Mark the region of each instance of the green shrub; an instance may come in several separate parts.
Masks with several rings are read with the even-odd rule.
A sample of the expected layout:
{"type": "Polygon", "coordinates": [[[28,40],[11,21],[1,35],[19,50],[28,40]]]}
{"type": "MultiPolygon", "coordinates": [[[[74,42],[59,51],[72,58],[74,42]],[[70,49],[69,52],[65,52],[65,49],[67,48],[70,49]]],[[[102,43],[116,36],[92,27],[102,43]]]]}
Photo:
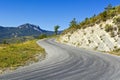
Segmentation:
{"type": "Polygon", "coordinates": [[[115,37],[115,33],[113,31],[111,32],[110,33],[111,37],[115,37]]]}
{"type": "Polygon", "coordinates": [[[88,40],[89,44],[91,43],[91,40],[88,40]]]}
{"type": "Polygon", "coordinates": [[[114,22],[116,25],[120,25],[120,16],[116,18],[114,18],[114,22]]]}
{"type": "Polygon", "coordinates": [[[104,12],[100,14],[100,17],[102,21],[106,21],[108,16],[107,13],[107,11],[104,11],[104,12]]]}
{"type": "Polygon", "coordinates": [[[41,34],[39,37],[39,39],[47,38],[47,35],[45,34],[41,34]]]}
{"type": "Polygon", "coordinates": [[[113,30],[113,27],[111,25],[107,24],[106,23],[105,30],[107,32],[109,32],[113,30]]]}
{"type": "Polygon", "coordinates": [[[109,53],[120,56],[120,48],[114,48],[116,49],[109,53]]]}
{"type": "Polygon", "coordinates": [[[3,44],[8,44],[6,40],[3,40],[3,44]]]}

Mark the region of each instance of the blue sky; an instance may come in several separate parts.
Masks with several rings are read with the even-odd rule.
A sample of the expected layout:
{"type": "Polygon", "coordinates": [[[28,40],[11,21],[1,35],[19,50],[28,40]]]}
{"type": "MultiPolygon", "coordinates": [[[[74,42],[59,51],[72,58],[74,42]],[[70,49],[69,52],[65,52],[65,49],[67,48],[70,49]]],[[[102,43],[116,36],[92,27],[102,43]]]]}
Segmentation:
{"type": "Polygon", "coordinates": [[[105,7],[109,4],[112,4],[113,6],[120,5],[120,0],[0,0],[0,25],[3,26],[8,26],[6,27],[13,26],[18,26],[25,23],[29,23],[33,24],[38,25],[43,29],[50,30],[54,30],[54,26],[56,25],[60,25],[61,26],[60,29],[62,30],[69,27],[69,23],[74,17],[79,22],[83,20],[87,17],[94,16],[92,15],[97,14],[103,11],[105,7]]]}

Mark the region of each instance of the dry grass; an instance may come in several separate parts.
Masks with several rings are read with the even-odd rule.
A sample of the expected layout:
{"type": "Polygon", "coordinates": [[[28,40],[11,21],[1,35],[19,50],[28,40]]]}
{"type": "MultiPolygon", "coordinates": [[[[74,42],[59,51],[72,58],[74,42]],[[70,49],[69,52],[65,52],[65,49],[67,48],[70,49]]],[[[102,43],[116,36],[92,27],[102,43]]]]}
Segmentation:
{"type": "Polygon", "coordinates": [[[0,69],[14,67],[16,67],[24,65],[30,61],[34,62],[37,61],[38,61],[38,60],[35,55],[38,55],[39,54],[44,57],[45,55],[45,50],[36,44],[36,43],[35,39],[34,41],[29,41],[22,43],[17,44],[3,45],[5,44],[0,45],[0,69]]]}
{"type": "Polygon", "coordinates": [[[120,48],[111,52],[109,53],[112,54],[120,56],[120,48]]]}

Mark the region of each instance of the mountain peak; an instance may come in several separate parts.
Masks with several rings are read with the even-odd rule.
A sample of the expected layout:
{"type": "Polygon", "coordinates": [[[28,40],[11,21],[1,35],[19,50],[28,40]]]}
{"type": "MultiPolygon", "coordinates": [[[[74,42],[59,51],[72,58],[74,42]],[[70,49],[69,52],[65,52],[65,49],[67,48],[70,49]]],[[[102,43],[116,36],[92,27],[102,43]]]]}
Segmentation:
{"type": "Polygon", "coordinates": [[[40,31],[41,33],[41,30],[39,26],[32,24],[28,23],[24,23],[26,24],[23,24],[17,27],[20,29],[33,29],[37,31],[40,31]]]}
{"type": "Polygon", "coordinates": [[[33,28],[34,27],[39,28],[39,26],[32,24],[28,23],[24,23],[26,24],[23,24],[17,27],[22,28],[33,28]]]}

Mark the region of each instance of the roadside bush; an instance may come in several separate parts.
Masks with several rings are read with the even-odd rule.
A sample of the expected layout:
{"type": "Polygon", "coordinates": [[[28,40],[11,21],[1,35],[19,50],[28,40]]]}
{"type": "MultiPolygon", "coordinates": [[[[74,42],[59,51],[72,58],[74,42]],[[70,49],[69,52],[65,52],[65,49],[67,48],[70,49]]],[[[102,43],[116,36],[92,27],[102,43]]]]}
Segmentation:
{"type": "Polygon", "coordinates": [[[42,39],[47,38],[47,35],[45,34],[41,34],[39,37],[39,39],[42,39]]]}
{"type": "Polygon", "coordinates": [[[117,48],[109,53],[114,54],[120,56],[120,48],[117,48]]]}

